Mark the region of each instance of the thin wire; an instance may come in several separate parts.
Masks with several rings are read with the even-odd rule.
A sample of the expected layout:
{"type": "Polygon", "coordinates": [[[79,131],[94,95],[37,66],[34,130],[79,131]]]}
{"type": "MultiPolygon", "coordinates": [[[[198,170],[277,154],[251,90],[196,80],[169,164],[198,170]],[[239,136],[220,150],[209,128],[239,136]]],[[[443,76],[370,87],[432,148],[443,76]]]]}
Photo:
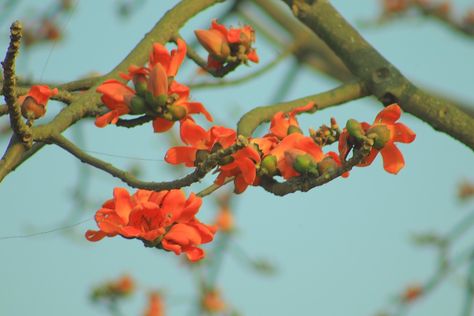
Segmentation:
{"type": "Polygon", "coordinates": [[[39,236],[61,231],[67,230],[78,226],[90,221],[94,219],[91,217],[75,223],[73,224],[57,228],[46,231],[29,234],[19,235],[4,236],[0,237],[0,241],[14,239],[22,239],[39,236]]]}
{"type": "Polygon", "coordinates": [[[137,157],[127,156],[111,154],[97,151],[90,150],[86,150],[82,149],[82,151],[89,153],[101,155],[105,156],[118,158],[125,159],[136,160],[143,161],[162,162],[166,160],[162,159],[144,158],[137,157]]]}
{"type": "MultiPolygon", "coordinates": [[[[58,41],[54,41],[53,44],[50,49],[47,57],[42,70],[41,73],[40,80],[38,81],[42,81],[43,79],[44,74],[48,65],[53,52],[53,51],[57,45],[58,41]]],[[[76,0],[73,4],[70,12],[64,25],[63,30],[66,31],[68,27],[72,17],[80,1],[81,0],[76,0]]]]}

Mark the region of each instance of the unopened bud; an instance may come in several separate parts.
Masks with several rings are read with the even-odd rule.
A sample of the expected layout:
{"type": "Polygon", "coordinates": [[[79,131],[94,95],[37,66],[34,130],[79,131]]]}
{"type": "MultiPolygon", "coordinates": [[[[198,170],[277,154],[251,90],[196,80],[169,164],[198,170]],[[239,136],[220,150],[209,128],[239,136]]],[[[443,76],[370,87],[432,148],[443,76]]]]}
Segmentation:
{"type": "Polygon", "coordinates": [[[130,100],[126,100],[127,104],[129,105],[130,113],[131,114],[141,114],[145,113],[147,109],[145,100],[141,97],[137,95],[135,96],[133,96],[130,100]]]}
{"type": "Polygon", "coordinates": [[[168,98],[168,96],[164,94],[162,95],[157,96],[153,96],[153,95],[150,91],[146,91],[145,96],[146,105],[151,109],[156,111],[157,109],[165,106],[168,98]]]}
{"type": "Polygon", "coordinates": [[[173,105],[168,108],[169,113],[171,113],[172,119],[175,121],[177,121],[183,118],[187,115],[187,111],[185,107],[177,105],[173,105]]]}
{"type": "Polygon", "coordinates": [[[46,106],[41,104],[37,103],[34,98],[30,97],[26,97],[21,106],[21,112],[24,117],[28,119],[37,119],[43,116],[46,112],[46,106]]]}
{"type": "Polygon", "coordinates": [[[391,133],[388,127],[384,125],[380,124],[372,127],[367,130],[367,135],[371,135],[370,136],[374,141],[373,147],[378,150],[382,149],[385,145],[390,139],[391,137],[391,133]]]}
{"type": "Polygon", "coordinates": [[[346,128],[349,134],[359,141],[362,141],[365,136],[365,133],[363,129],[361,124],[357,121],[353,119],[349,119],[346,124],[346,128]]]}
{"type": "Polygon", "coordinates": [[[230,47],[225,36],[220,32],[216,30],[196,30],[195,34],[198,40],[205,49],[214,57],[220,60],[225,60],[229,56],[230,52],[230,47]]]}
{"type": "Polygon", "coordinates": [[[275,175],[277,172],[278,171],[277,166],[277,159],[276,157],[272,155],[267,155],[269,156],[264,157],[261,163],[261,168],[263,172],[267,175],[271,177],[275,175]]]}
{"type": "Polygon", "coordinates": [[[336,161],[332,158],[331,157],[327,157],[318,163],[318,172],[319,170],[320,174],[331,173],[335,172],[338,167],[338,165],[336,161]]]}
{"type": "Polygon", "coordinates": [[[294,125],[290,125],[288,128],[287,133],[289,135],[294,133],[303,134],[302,130],[299,127],[294,125]]]}
{"type": "Polygon", "coordinates": [[[293,163],[293,168],[298,172],[304,174],[309,174],[318,175],[318,172],[317,165],[312,156],[308,154],[304,154],[302,155],[297,155],[296,158],[293,163]]]}

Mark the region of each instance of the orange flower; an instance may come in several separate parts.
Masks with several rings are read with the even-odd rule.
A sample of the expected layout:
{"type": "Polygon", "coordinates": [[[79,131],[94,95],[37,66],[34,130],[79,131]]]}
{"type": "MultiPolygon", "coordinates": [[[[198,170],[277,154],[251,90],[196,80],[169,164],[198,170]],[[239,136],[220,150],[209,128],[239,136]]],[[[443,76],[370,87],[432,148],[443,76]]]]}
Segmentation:
{"type": "Polygon", "coordinates": [[[143,315],[146,316],[163,316],[165,315],[164,310],[164,303],[160,293],[155,291],[149,293],[149,297],[148,306],[145,311],[143,315]]]}
{"type": "Polygon", "coordinates": [[[214,126],[207,131],[198,125],[191,119],[186,119],[181,124],[180,132],[181,138],[185,144],[190,146],[176,146],[169,149],[165,156],[165,161],[172,164],[179,164],[183,163],[188,167],[195,166],[198,152],[199,156],[206,155],[216,148],[226,148],[232,145],[236,140],[236,133],[234,130],[220,126],[214,126]]]}
{"type": "Polygon", "coordinates": [[[216,313],[224,311],[226,309],[226,305],[221,296],[220,292],[216,289],[212,289],[210,290],[206,290],[202,298],[202,308],[207,312],[212,313],[216,313]]]}
{"type": "Polygon", "coordinates": [[[314,102],[310,102],[303,106],[298,107],[287,113],[283,112],[277,112],[273,117],[271,121],[270,128],[270,133],[281,139],[285,138],[288,135],[296,131],[301,132],[298,121],[297,122],[296,116],[297,114],[311,110],[314,106],[314,102]]]}
{"type": "Polygon", "coordinates": [[[227,29],[224,25],[217,23],[216,19],[212,21],[210,30],[196,30],[195,34],[198,40],[209,53],[208,62],[208,68],[219,69],[228,63],[243,63],[247,64],[249,60],[255,63],[258,63],[259,59],[254,48],[250,47],[255,40],[254,30],[249,26],[244,26],[240,28],[233,28],[227,29]]]}
{"type": "Polygon", "coordinates": [[[97,211],[95,218],[99,229],[98,231],[90,230],[86,231],[86,238],[90,241],[98,241],[106,237],[112,237],[119,235],[129,239],[136,238],[142,240],[147,246],[163,248],[178,255],[184,252],[190,261],[196,261],[204,258],[204,251],[197,246],[212,241],[216,228],[199,222],[195,217],[202,203],[201,199],[192,193],[187,200],[181,190],[162,191],[156,192],[145,190],[139,190],[131,196],[124,188],[114,188],[114,198],[104,203],[101,209],[97,211]]]}
{"type": "Polygon", "coordinates": [[[257,179],[256,170],[256,164],[260,162],[260,155],[253,145],[249,145],[238,151],[232,155],[233,161],[230,163],[220,167],[220,172],[215,181],[215,184],[222,185],[228,177],[234,177],[234,185],[235,187],[234,192],[238,194],[243,192],[250,185],[256,184],[257,179]]]}
{"type": "Polygon", "coordinates": [[[345,159],[348,153],[352,147],[356,147],[360,145],[356,134],[363,134],[368,137],[374,139],[374,144],[372,149],[368,155],[359,166],[367,166],[371,164],[380,151],[383,159],[384,168],[388,173],[396,174],[405,166],[404,158],[399,150],[393,142],[410,143],[415,140],[416,134],[404,124],[395,122],[401,117],[401,108],[396,104],[392,104],[383,109],[377,116],[372,126],[364,122],[360,123],[360,127],[357,131],[350,133],[346,127],[341,134],[339,140],[339,152],[342,159],[345,159]]]}
{"type": "Polygon", "coordinates": [[[27,94],[18,98],[18,102],[21,106],[21,110],[22,114],[25,118],[32,119],[37,119],[43,116],[46,112],[46,107],[47,103],[50,98],[58,93],[58,88],[51,89],[46,85],[33,85],[29,90],[27,94]]]}
{"type": "Polygon", "coordinates": [[[308,137],[298,133],[294,133],[285,137],[269,154],[270,156],[274,156],[276,159],[278,169],[283,177],[286,179],[297,176],[306,170],[308,172],[317,172],[317,163],[324,159],[324,155],[320,147],[315,143],[311,137],[308,137]]]}

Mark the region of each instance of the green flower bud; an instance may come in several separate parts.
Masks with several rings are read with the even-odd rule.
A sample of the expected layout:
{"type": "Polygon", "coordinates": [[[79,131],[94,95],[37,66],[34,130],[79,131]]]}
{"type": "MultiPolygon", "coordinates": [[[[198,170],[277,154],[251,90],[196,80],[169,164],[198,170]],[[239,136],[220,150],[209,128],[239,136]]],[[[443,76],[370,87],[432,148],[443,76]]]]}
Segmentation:
{"type": "Polygon", "coordinates": [[[346,128],[349,134],[359,141],[362,141],[365,136],[365,133],[360,123],[357,121],[353,119],[349,119],[346,124],[346,128]]]}
{"type": "Polygon", "coordinates": [[[269,156],[264,157],[260,165],[260,167],[263,173],[271,177],[275,175],[277,172],[278,171],[277,166],[277,159],[276,157],[272,155],[267,155],[269,156]]]}
{"type": "Polygon", "coordinates": [[[297,126],[293,125],[291,125],[288,127],[287,134],[289,135],[295,133],[303,134],[302,130],[297,126]]]}
{"type": "Polygon", "coordinates": [[[131,114],[142,114],[146,112],[146,104],[145,100],[141,97],[137,95],[137,96],[132,97],[132,98],[129,103],[130,113],[131,114]]]}
{"type": "Polygon", "coordinates": [[[302,174],[306,174],[319,175],[317,165],[312,156],[308,154],[304,154],[302,155],[298,155],[295,160],[293,164],[293,168],[298,172],[302,174]]]}
{"type": "Polygon", "coordinates": [[[185,107],[181,106],[173,105],[169,107],[168,110],[171,115],[172,119],[175,121],[177,121],[183,118],[187,115],[187,111],[185,107]]]}
{"type": "Polygon", "coordinates": [[[374,142],[373,147],[378,150],[382,149],[385,145],[390,139],[391,138],[391,134],[390,129],[386,126],[382,124],[380,124],[372,127],[368,129],[367,134],[369,137],[374,139],[374,142]]]}
{"type": "Polygon", "coordinates": [[[149,90],[145,94],[145,98],[146,104],[149,108],[155,111],[159,108],[164,107],[166,104],[168,97],[169,96],[165,94],[161,95],[155,97],[149,90]]]}
{"type": "Polygon", "coordinates": [[[233,162],[234,160],[235,159],[231,156],[225,156],[221,158],[220,158],[218,162],[218,164],[222,166],[233,162]]]}

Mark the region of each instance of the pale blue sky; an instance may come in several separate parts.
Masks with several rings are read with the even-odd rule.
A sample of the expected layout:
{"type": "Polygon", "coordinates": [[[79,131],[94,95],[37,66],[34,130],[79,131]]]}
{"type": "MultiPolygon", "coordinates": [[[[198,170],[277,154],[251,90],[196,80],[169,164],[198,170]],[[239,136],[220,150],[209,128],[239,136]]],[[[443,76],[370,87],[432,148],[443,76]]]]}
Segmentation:
{"type": "MultiPolygon", "coordinates": [[[[379,157],[370,168],[355,169],[348,179],[340,179],[305,194],[298,193],[282,198],[275,197],[258,188],[251,188],[236,199],[237,222],[239,226],[238,244],[253,255],[271,260],[280,272],[272,278],[259,277],[228,256],[218,281],[225,297],[246,315],[298,315],[359,316],[372,315],[390,302],[391,297],[410,283],[424,281],[435,270],[435,252],[413,246],[408,237],[415,232],[435,230],[445,232],[473,207],[456,201],[456,185],[463,179],[474,179],[474,160],[471,150],[408,114],[400,119],[418,133],[415,143],[400,146],[407,166],[396,176],[385,173],[379,157]]],[[[189,304],[175,297],[191,297],[193,286],[191,276],[173,254],[155,251],[142,247],[139,242],[116,238],[92,244],[82,239],[65,238],[60,232],[26,239],[0,240],[1,266],[0,315],[105,315],[88,302],[88,292],[92,285],[129,271],[142,284],[150,287],[165,288],[171,298],[168,315],[187,315],[189,304]]],[[[20,57],[20,72],[47,80],[73,80],[92,71],[107,72],[119,62],[175,1],[148,1],[129,20],[120,19],[112,8],[115,0],[89,1],[81,0],[69,22],[64,21],[67,38],[52,49],[47,45],[20,57]]],[[[103,201],[111,197],[113,186],[123,186],[120,182],[95,169],[86,190],[94,204],[86,209],[74,209],[72,193],[79,175],[85,172],[74,158],[60,149],[49,146],[8,176],[0,186],[3,218],[0,222],[0,237],[28,233],[32,226],[41,231],[59,227],[74,214],[74,221],[90,218],[103,201]]],[[[359,28],[365,38],[410,78],[426,86],[473,104],[474,41],[460,36],[431,20],[406,19],[380,28],[359,28]]],[[[140,162],[148,180],[172,179],[163,159],[165,136],[153,134],[150,124],[131,130],[112,127],[97,130],[92,121],[84,121],[74,133],[67,131],[66,136],[72,139],[80,132],[86,137],[82,148],[116,155],[158,159],[140,162]]],[[[228,126],[234,127],[240,115],[253,106],[267,104],[292,63],[288,61],[281,64],[265,76],[239,87],[193,92],[193,98],[204,103],[206,107],[228,126]]],[[[425,299],[416,304],[409,315],[458,315],[464,295],[458,281],[451,280],[425,299]]],[[[351,117],[370,122],[381,108],[373,100],[365,99],[332,110],[300,117],[304,127],[317,127],[335,116],[341,123],[351,117]]],[[[353,23],[375,17],[379,10],[374,0],[347,1],[338,0],[333,4],[353,23]]],[[[336,85],[303,69],[286,99],[291,99],[323,91],[336,85]]],[[[192,20],[182,32],[185,39],[191,40],[193,28],[206,26],[226,5],[219,5],[192,20]]],[[[270,61],[276,52],[257,35],[257,47],[262,66],[270,61]]],[[[126,315],[139,315],[144,305],[144,296],[137,296],[125,307],[126,315]]],[[[186,83],[193,79],[194,65],[188,60],[178,80],[186,83]]],[[[28,16],[22,7],[40,6],[38,1],[24,0],[11,19],[28,16]]],[[[212,218],[214,206],[211,200],[206,200],[201,210],[203,218],[212,218]]],[[[121,167],[130,167],[132,160],[99,156],[121,167]]],[[[92,220],[76,228],[79,234],[96,225],[92,220]]],[[[454,1],[460,10],[473,1],[454,1]]],[[[242,67],[235,76],[247,73],[256,69],[242,67]]],[[[1,46],[6,47],[6,33],[2,31],[1,46]]],[[[50,103],[48,111],[53,112],[60,106],[50,103]]],[[[2,138],[0,145],[4,148],[8,142],[2,138]]],[[[192,187],[198,192],[202,185],[192,187]]]]}

